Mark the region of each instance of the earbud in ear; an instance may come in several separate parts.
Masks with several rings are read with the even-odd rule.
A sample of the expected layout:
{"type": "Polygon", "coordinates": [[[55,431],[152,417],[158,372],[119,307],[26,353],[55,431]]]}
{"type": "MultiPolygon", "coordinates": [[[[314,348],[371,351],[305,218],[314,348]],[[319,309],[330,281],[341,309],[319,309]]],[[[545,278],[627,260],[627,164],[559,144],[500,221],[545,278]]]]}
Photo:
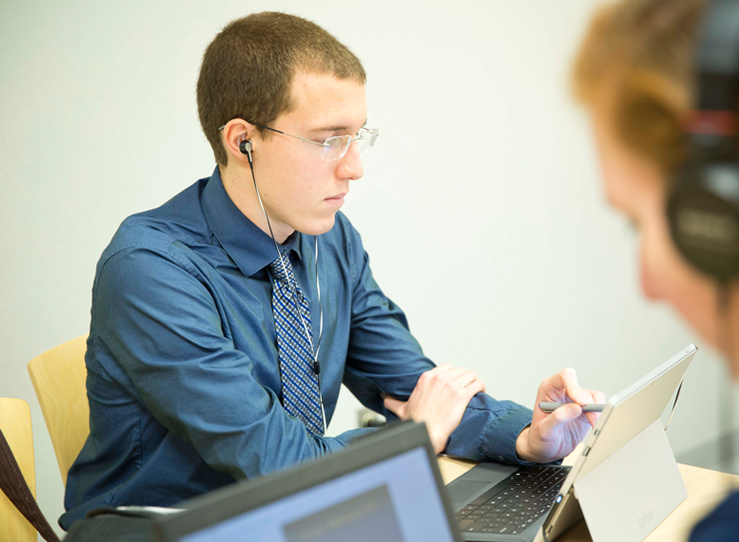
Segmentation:
{"type": "Polygon", "coordinates": [[[250,140],[244,140],[239,143],[239,148],[242,154],[247,154],[250,165],[252,162],[252,144],[250,140]]]}
{"type": "Polygon", "coordinates": [[[250,156],[251,156],[252,146],[252,144],[250,140],[245,140],[240,142],[239,147],[242,154],[246,154],[250,156]]]}

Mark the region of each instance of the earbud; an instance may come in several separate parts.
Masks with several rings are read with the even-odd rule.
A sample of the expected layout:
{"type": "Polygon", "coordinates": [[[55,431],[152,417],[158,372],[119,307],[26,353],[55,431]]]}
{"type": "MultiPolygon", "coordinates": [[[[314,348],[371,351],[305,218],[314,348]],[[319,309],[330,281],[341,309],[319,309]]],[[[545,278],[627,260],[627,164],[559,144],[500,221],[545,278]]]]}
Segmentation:
{"type": "Polygon", "coordinates": [[[246,154],[248,157],[250,164],[252,161],[252,145],[251,140],[245,140],[240,142],[239,147],[242,154],[246,154]]]}

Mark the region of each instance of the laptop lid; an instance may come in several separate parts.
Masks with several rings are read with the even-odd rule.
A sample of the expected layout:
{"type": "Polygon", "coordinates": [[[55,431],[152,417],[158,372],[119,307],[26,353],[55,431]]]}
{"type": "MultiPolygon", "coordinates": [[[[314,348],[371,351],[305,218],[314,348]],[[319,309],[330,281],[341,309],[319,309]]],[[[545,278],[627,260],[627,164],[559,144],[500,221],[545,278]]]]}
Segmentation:
{"type": "Polygon", "coordinates": [[[461,542],[424,424],[402,423],[363,438],[341,451],[281,472],[230,486],[179,505],[184,511],[158,520],[155,528],[160,542],[223,542],[242,539],[279,542],[350,541],[412,542],[417,541],[461,542]]]}

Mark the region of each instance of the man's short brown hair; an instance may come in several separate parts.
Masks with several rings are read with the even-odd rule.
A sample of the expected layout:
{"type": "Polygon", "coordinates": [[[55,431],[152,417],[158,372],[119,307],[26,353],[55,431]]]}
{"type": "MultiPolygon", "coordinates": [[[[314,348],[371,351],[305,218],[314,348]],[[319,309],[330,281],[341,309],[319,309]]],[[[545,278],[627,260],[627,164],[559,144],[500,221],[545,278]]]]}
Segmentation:
{"type": "Polygon", "coordinates": [[[277,12],[261,12],[230,22],[214,39],[205,51],[197,84],[197,105],[202,128],[212,148],[218,165],[227,165],[228,156],[221,142],[218,128],[237,117],[250,122],[266,125],[291,108],[290,93],[294,75],[298,70],[310,73],[329,74],[342,79],[351,79],[364,84],[367,78],[364,69],[358,58],[334,37],[315,23],[296,16],[277,12]]]}

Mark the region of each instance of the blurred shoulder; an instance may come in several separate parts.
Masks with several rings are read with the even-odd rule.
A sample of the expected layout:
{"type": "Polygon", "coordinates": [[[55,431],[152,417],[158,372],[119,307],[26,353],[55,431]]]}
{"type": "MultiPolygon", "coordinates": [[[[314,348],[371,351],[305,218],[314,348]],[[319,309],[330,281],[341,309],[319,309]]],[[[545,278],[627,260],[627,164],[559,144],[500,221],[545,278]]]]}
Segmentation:
{"type": "Polygon", "coordinates": [[[739,539],[739,492],[735,492],[725,500],[704,519],[698,523],[691,534],[690,542],[722,542],[735,541],[739,539]]]}

